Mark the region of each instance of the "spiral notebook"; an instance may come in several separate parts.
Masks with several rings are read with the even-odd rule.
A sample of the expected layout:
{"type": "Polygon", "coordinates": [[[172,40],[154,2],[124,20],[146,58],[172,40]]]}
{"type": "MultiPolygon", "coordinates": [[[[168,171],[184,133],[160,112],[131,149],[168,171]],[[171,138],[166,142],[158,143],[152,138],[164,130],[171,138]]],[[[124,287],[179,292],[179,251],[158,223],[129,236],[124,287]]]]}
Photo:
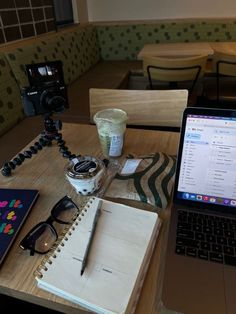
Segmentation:
{"type": "Polygon", "coordinates": [[[98,222],[90,251],[86,268],[81,277],[81,266],[88,242],[97,207],[100,199],[96,197],[92,197],[88,202],[79,216],[52,254],[45,259],[38,269],[36,278],[38,287],[57,295],[63,298],[76,303],[85,308],[97,313],[111,314],[112,313],[133,313],[138,299],[148,266],[159,231],[161,225],[161,221],[156,213],[146,211],[102,199],[101,213],[98,222]]]}

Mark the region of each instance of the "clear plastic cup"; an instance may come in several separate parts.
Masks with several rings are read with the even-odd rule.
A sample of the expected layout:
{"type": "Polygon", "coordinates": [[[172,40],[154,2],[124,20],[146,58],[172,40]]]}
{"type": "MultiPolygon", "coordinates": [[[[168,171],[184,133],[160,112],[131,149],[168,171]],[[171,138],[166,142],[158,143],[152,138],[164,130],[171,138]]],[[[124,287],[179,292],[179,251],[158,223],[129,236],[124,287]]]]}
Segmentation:
{"type": "Polygon", "coordinates": [[[93,118],[96,124],[98,133],[103,154],[107,158],[112,157],[116,157],[121,156],[122,152],[126,127],[126,122],[128,118],[126,112],[120,109],[112,108],[114,109],[108,109],[102,110],[96,113],[93,118]]]}

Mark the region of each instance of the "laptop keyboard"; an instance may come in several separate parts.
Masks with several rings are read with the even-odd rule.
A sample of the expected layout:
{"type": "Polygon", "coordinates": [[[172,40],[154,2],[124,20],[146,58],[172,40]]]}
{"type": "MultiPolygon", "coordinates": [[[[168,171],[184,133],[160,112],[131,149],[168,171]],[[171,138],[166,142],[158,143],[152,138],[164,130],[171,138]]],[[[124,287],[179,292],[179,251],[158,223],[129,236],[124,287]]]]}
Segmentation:
{"type": "Polygon", "coordinates": [[[200,213],[187,211],[180,209],[178,212],[177,234],[176,241],[176,254],[183,255],[210,261],[236,266],[236,220],[217,216],[208,215],[200,213]]]}

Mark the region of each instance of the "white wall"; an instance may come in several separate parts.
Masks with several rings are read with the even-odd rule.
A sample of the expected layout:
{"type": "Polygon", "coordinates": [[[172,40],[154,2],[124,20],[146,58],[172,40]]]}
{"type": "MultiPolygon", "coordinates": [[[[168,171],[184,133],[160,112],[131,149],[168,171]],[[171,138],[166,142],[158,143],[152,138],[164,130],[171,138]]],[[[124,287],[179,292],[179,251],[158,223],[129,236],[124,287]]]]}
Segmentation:
{"type": "Polygon", "coordinates": [[[146,20],[148,19],[153,20],[164,19],[187,18],[221,18],[227,17],[232,18],[236,17],[236,0],[87,0],[89,21],[107,21],[130,20],[146,20]]]}

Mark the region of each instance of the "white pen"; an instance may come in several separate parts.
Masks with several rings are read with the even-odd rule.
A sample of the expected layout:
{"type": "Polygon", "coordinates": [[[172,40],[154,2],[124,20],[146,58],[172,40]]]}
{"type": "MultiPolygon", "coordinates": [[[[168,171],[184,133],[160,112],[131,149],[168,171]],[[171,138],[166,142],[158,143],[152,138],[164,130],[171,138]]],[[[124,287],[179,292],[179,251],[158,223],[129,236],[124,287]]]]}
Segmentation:
{"type": "Polygon", "coordinates": [[[81,271],[81,276],[82,276],[86,267],[89,253],[92,243],[96,228],[99,217],[101,213],[102,200],[101,199],[98,203],[97,209],[95,214],[94,218],[90,235],[87,246],[85,252],[82,262],[81,271]]]}

